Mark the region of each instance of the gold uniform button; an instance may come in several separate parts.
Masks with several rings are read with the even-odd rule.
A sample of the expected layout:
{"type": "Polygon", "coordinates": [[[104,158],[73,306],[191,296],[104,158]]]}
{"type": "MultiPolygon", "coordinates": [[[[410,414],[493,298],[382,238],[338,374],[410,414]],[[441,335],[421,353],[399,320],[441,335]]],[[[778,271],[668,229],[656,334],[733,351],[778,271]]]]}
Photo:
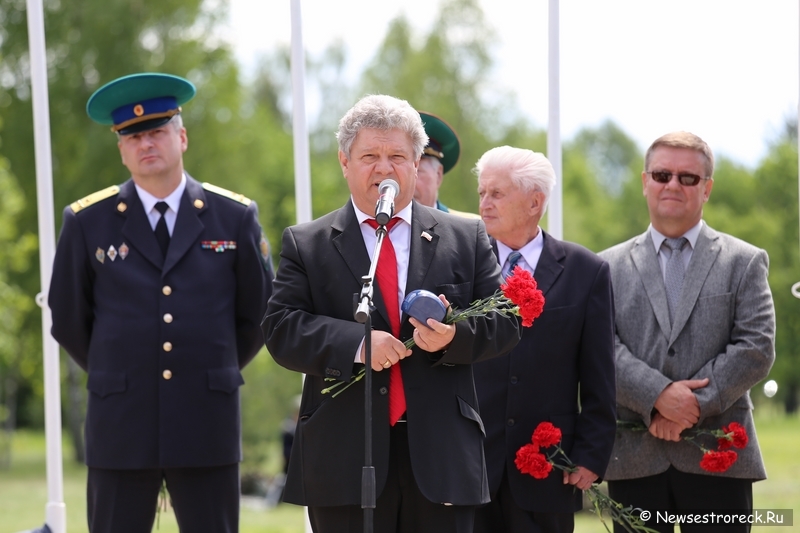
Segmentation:
{"type": "Polygon", "coordinates": [[[162,293],[167,296],[169,296],[172,292],[172,290],[170,286],[166,285],[162,287],[162,293]]]}
{"type": "Polygon", "coordinates": [[[172,350],[172,343],[168,341],[163,343],[163,347],[164,351],[169,352],[172,350]]]}
{"type": "Polygon", "coordinates": [[[169,324],[173,322],[173,317],[170,313],[166,313],[163,317],[164,322],[169,324]]]}
{"type": "Polygon", "coordinates": [[[172,372],[168,369],[163,371],[162,375],[165,380],[170,380],[172,376],[172,372]]]}

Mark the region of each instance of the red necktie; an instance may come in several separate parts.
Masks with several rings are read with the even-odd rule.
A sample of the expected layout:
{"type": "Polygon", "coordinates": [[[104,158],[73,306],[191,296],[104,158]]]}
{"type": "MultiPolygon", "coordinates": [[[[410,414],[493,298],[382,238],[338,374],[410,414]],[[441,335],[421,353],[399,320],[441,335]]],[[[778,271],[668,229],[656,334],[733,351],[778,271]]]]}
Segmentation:
{"type": "MultiPolygon", "coordinates": [[[[394,218],[386,225],[387,234],[382,243],[381,251],[376,271],[376,279],[386,307],[393,335],[399,339],[400,333],[400,318],[398,296],[398,285],[397,262],[394,248],[387,233],[402,219],[394,218]]],[[[390,373],[389,400],[389,411],[390,425],[394,426],[406,410],[406,403],[400,367],[399,363],[391,366],[390,373]]],[[[373,228],[377,229],[378,225],[374,219],[367,219],[366,222],[373,228]]]]}

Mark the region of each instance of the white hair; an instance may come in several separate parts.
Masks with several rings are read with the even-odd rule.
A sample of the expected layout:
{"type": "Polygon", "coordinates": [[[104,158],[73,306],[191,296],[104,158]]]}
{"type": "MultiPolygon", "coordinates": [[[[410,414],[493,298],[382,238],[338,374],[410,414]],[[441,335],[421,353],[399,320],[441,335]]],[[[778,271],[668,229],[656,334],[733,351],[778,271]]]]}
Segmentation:
{"type": "Polygon", "coordinates": [[[342,118],[339,123],[339,128],[336,134],[340,150],[349,158],[352,144],[359,131],[364,128],[371,128],[385,131],[393,129],[398,129],[408,134],[412,141],[415,160],[419,159],[428,141],[420,115],[407,101],[386,95],[367,95],[356,103],[342,118]]]}
{"type": "Polygon", "coordinates": [[[544,207],[542,213],[545,212],[553,188],[556,182],[556,176],[552,165],[544,154],[525,149],[508,146],[502,146],[491,149],[483,154],[476,164],[474,169],[479,181],[482,173],[488,169],[504,172],[520,190],[527,192],[537,191],[544,194],[544,207]]]}

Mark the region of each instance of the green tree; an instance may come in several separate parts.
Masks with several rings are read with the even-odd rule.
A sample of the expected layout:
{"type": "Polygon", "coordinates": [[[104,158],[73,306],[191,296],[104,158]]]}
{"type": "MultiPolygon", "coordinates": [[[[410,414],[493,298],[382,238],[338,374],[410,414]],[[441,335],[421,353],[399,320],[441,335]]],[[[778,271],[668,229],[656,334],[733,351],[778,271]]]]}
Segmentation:
{"type": "Polygon", "coordinates": [[[751,212],[740,217],[739,211],[733,213],[747,229],[750,242],[767,249],[770,259],[770,283],[775,304],[777,323],[776,348],[777,358],[771,375],[780,383],[779,397],[783,399],[787,412],[796,412],[798,408],[798,396],[800,392],[800,312],[800,301],[792,296],[790,290],[791,286],[800,280],[800,263],[798,219],[798,165],[797,138],[784,137],[773,143],[767,155],[755,171],[752,188],[741,195],[752,198],[751,212]]]}
{"type": "Polygon", "coordinates": [[[457,166],[447,174],[440,190],[440,200],[456,209],[478,212],[477,182],[471,170],[480,156],[487,150],[499,144],[514,144],[521,147],[543,149],[543,138],[527,120],[520,118],[512,93],[497,89],[491,78],[493,61],[490,51],[495,41],[495,30],[488,24],[477,0],[446,0],[442,4],[430,31],[419,41],[407,19],[400,17],[391,22],[386,36],[362,77],[361,93],[385,93],[407,100],[417,109],[435,114],[446,120],[458,134],[461,144],[461,157],[457,166]]]}
{"type": "MultiPolygon", "coordinates": [[[[187,171],[200,181],[206,181],[240,192],[258,201],[262,225],[273,244],[294,211],[287,201],[292,182],[291,138],[281,116],[263,95],[242,86],[230,47],[217,37],[217,27],[227,13],[227,3],[196,0],[163,0],[159,2],[120,0],[45,0],[45,16],[55,203],[57,211],[76,199],[130,177],[115,148],[116,138],[107,128],[94,123],[86,116],[85,105],[90,95],[103,84],[122,75],[147,71],[166,72],[186,77],[198,87],[197,97],[184,106],[184,122],[188,130],[189,148],[184,159],[187,171]]],[[[18,188],[19,206],[16,229],[9,229],[18,241],[20,235],[36,234],[37,225],[32,120],[28,59],[28,39],[24,0],[0,0],[0,119],[9,126],[4,132],[0,155],[8,159],[10,186],[18,188]]],[[[0,274],[9,286],[17,287],[30,302],[40,289],[38,262],[29,262],[24,268],[12,269],[2,260],[0,274]]],[[[16,338],[27,345],[23,352],[41,360],[41,336],[40,313],[33,306],[22,310],[22,324],[16,338]]],[[[16,412],[40,411],[42,391],[39,362],[32,374],[19,365],[21,402],[16,412]]],[[[81,396],[78,380],[70,380],[70,391],[81,396]]],[[[11,259],[20,263],[24,256],[19,253],[11,259]]],[[[0,258],[13,249],[8,246],[0,252],[0,258]]],[[[12,198],[2,188],[2,201],[12,198]]],[[[69,409],[68,416],[80,416],[69,409]]]]}
{"type": "Polygon", "coordinates": [[[35,309],[33,300],[19,287],[9,280],[10,274],[28,269],[34,259],[37,242],[36,236],[30,233],[21,234],[17,223],[24,206],[24,198],[15,181],[9,172],[7,160],[0,156],[0,265],[5,265],[0,270],[0,469],[8,468],[11,458],[10,441],[17,424],[17,408],[20,389],[23,381],[41,377],[41,361],[27,345],[28,338],[22,334],[26,316],[35,309]]]}
{"type": "Polygon", "coordinates": [[[642,232],[647,226],[647,211],[641,192],[641,174],[643,163],[641,152],[633,140],[611,121],[607,121],[596,128],[585,128],[579,131],[573,141],[565,143],[563,158],[564,192],[563,209],[565,238],[580,243],[595,251],[602,250],[642,232]]]}

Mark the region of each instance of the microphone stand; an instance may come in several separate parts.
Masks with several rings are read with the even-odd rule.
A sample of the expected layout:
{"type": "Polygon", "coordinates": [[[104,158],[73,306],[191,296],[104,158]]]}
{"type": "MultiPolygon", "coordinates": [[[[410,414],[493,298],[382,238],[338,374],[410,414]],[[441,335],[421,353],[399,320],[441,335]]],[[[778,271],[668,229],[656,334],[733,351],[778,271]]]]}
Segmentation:
{"type": "Polygon", "coordinates": [[[372,453],[372,373],[371,362],[372,358],[371,341],[372,322],[371,317],[371,312],[374,308],[372,302],[375,274],[384,238],[388,235],[384,224],[380,224],[376,230],[376,241],[372,260],[368,274],[362,277],[363,283],[354,317],[357,322],[365,324],[364,347],[365,345],[364,408],[365,440],[364,463],[362,474],[361,506],[364,511],[364,533],[373,533],[373,511],[376,506],[376,479],[372,453]]]}

